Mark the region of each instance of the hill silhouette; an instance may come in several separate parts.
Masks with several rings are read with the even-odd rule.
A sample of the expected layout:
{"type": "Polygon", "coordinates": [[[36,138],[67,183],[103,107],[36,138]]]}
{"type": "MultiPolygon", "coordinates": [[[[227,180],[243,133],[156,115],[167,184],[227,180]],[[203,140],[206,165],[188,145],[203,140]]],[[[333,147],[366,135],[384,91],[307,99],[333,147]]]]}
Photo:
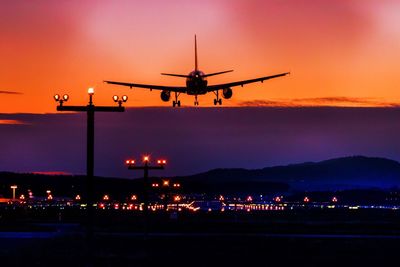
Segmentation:
{"type": "Polygon", "coordinates": [[[244,169],[216,169],[186,177],[185,180],[206,182],[211,183],[236,182],[240,181],[255,182],[264,181],[285,183],[290,185],[291,189],[298,190],[332,190],[358,188],[369,188],[373,187],[380,188],[386,188],[400,186],[400,163],[389,159],[373,157],[357,156],[352,156],[327,160],[319,162],[309,162],[284,166],[269,167],[261,169],[252,170],[244,169]]]}
{"type": "MultiPolygon", "coordinates": [[[[184,177],[171,177],[172,181],[182,182],[181,192],[190,193],[205,193],[216,194],[237,193],[235,194],[284,192],[291,191],[312,191],[323,190],[332,191],[348,189],[360,189],[377,188],[384,189],[400,186],[400,163],[389,159],[357,156],[327,160],[319,162],[310,162],[252,170],[244,169],[216,169],[206,172],[184,177]]],[[[19,194],[24,193],[30,188],[36,196],[44,196],[46,190],[52,190],[55,195],[70,196],[77,194],[85,194],[85,175],[43,175],[43,174],[0,172],[0,194],[9,198],[11,194],[10,185],[17,184],[19,194]]],[[[109,177],[95,177],[95,191],[99,198],[105,193],[110,194],[119,199],[123,199],[132,194],[141,194],[143,187],[143,179],[128,179],[109,177]]],[[[149,182],[160,182],[162,178],[152,177],[149,182]]]]}

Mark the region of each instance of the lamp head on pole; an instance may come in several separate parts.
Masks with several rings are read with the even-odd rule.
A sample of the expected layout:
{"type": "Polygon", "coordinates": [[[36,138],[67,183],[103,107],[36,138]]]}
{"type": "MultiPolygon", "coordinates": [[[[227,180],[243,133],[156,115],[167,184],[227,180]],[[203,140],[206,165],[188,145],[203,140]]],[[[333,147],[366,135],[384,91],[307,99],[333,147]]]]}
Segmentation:
{"type": "Polygon", "coordinates": [[[69,97],[69,95],[67,94],[62,95],[62,96],[58,94],[56,94],[55,93],[54,98],[55,101],[60,103],[60,107],[61,106],[64,104],[62,103],[68,101],[69,97]]]}
{"type": "Polygon", "coordinates": [[[90,95],[94,95],[94,88],[90,87],[92,88],[88,88],[88,94],[90,95]]]}
{"type": "Polygon", "coordinates": [[[135,160],[131,159],[129,159],[125,161],[126,165],[134,165],[135,164],[135,160]]]}
{"type": "Polygon", "coordinates": [[[157,159],[157,164],[162,166],[166,165],[167,161],[164,159],[159,159],[158,161],[157,159]]]}

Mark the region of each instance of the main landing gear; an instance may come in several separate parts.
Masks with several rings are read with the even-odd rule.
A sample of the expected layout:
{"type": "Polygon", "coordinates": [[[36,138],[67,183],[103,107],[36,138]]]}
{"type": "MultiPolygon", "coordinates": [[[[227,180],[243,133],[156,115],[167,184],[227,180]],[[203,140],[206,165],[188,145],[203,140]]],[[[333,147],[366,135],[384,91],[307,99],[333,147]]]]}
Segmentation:
{"type": "Polygon", "coordinates": [[[196,94],[195,96],[195,100],[194,105],[197,106],[199,105],[198,99],[196,94]]]}
{"type": "Polygon", "coordinates": [[[218,90],[213,92],[216,96],[216,98],[214,100],[214,105],[218,105],[216,104],[222,105],[222,100],[223,99],[219,98],[219,92],[218,90]]]}
{"type": "Polygon", "coordinates": [[[172,103],[174,108],[176,106],[180,107],[181,105],[180,99],[179,101],[178,98],[180,94],[180,93],[175,92],[175,99],[172,103]]]}

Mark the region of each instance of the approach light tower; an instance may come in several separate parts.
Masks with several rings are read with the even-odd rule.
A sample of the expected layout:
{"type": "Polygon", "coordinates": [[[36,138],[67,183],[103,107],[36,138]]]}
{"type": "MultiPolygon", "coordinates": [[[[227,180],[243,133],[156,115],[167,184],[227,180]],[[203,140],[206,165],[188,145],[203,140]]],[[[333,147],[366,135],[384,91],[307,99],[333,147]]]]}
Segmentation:
{"type": "Polygon", "coordinates": [[[55,102],[59,102],[59,106],[57,106],[57,111],[62,111],[87,112],[87,179],[87,189],[87,214],[88,212],[87,221],[87,239],[91,242],[93,235],[93,223],[94,205],[93,194],[94,172],[94,124],[95,112],[124,112],[126,108],[121,105],[129,99],[125,94],[120,100],[118,96],[113,96],[114,102],[118,103],[118,106],[95,106],[93,102],[94,89],[89,87],[88,91],[89,99],[88,105],[84,106],[66,106],[63,104],[69,100],[69,96],[65,93],[62,97],[58,94],[54,95],[55,102]]]}
{"type": "Polygon", "coordinates": [[[150,161],[150,157],[148,156],[144,156],[143,159],[143,165],[141,166],[135,166],[135,160],[131,159],[125,161],[125,163],[128,167],[129,170],[142,170],[144,171],[143,182],[144,189],[143,190],[144,195],[143,199],[144,205],[143,209],[144,213],[145,221],[145,230],[144,232],[146,238],[147,236],[148,207],[149,203],[148,190],[149,185],[148,178],[149,174],[149,170],[163,170],[165,167],[166,163],[167,163],[165,159],[161,159],[157,160],[157,165],[152,165],[154,166],[149,165],[150,161]]]}

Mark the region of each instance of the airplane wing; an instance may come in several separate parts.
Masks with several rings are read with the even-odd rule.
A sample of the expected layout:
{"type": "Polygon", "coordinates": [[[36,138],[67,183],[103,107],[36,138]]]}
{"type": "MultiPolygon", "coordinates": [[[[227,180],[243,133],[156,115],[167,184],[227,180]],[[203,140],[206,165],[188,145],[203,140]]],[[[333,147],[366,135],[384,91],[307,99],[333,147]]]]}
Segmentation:
{"type": "Polygon", "coordinates": [[[110,84],[118,85],[122,86],[126,86],[131,88],[133,87],[150,89],[151,90],[164,90],[174,92],[182,93],[186,93],[187,90],[186,87],[180,87],[166,86],[154,85],[142,84],[130,83],[111,81],[107,81],[106,79],[105,83],[110,84]]]}
{"type": "Polygon", "coordinates": [[[236,86],[242,86],[246,84],[258,82],[262,82],[265,80],[266,80],[283,76],[290,74],[290,72],[285,72],[287,73],[284,73],[268,76],[258,78],[247,80],[222,84],[213,85],[207,86],[207,91],[210,92],[218,90],[236,86]]]}

